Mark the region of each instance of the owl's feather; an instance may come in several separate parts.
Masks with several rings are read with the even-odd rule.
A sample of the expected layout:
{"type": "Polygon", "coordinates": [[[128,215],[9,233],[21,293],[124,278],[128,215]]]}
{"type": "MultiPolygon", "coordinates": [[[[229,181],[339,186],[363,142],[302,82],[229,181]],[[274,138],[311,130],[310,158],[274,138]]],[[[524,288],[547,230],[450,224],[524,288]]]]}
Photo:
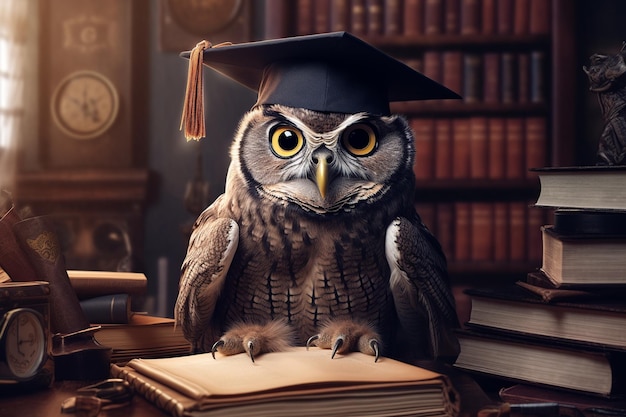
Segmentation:
{"type": "MultiPolygon", "coordinates": [[[[291,328],[294,343],[303,344],[313,335],[323,334],[323,326],[338,334],[355,334],[351,323],[360,323],[374,330],[384,354],[400,357],[403,350],[411,351],[407,357],[447,356],[455,347],[450,328],[456,325],[456,315],[446,273],[445,258],[438,243],[423,225],[414,209],[413,137],[406,120],[398,116],[352,115],[316,112],[279,106],[259,106],[243,117],[231,151],[231,161],[224,194],[202,213],[195,226],[183,267],[175,317],[197,350],[211,351],[214,343],[221,339],[226,342],[240,337],[228,329],[254,329],[276,320],[286,322],[291,328]],[[326,165],[324,196],[320,190],[317,165],[322,157],[326,165]],[[274,134],[286,130],[292,135],[283,137],[287,149],[274,149],[280,142],[274,134]],[[356,132],[356,139],[347,133],[356,132]]],[[[362,349],[372,351],[368,338],[362,349]]]]}

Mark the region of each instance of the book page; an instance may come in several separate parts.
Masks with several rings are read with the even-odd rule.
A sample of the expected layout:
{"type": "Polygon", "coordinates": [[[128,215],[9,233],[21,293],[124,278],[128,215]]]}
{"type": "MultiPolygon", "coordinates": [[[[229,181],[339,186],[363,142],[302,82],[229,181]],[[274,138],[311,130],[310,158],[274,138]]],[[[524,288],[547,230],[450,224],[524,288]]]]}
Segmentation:
{"type": "Polygon", "coordinates": [[[332,359],[330,351],[317,348],[307,349],[303,347],[284,352],[268,353],[261,356],[253,363],[246,354],[224,356],[218,353],[215,360],[209,353],[174,358],[152,359],[134,359],[127,365],[140,373],[166,384],[195,399],[222,396],[242,395],[297,386],[318,384],[351,386],[360,383],[377,385],[383,383],[390,383],[413,386],[415,382],[428,381],[440,386],[441,375],[424,369],[387,358],[380,358],[377,363],[372,356],[356,352],[345,355],[339,355],[332,359]]]}

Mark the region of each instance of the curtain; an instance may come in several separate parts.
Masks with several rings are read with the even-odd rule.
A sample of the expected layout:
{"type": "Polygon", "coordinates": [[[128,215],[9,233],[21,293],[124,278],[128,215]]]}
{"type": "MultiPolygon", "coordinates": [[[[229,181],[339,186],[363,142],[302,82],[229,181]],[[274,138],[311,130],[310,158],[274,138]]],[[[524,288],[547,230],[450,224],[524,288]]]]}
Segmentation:
{"type": "Polygon", "coordinates": [[[21,0],[0,0],[0,188],[11,186],[14,176],[16,161],[16,150],[23,121],[25,99],[24,94],[26,56],[29,31],[28,18],[32,2],[21,0]]]}

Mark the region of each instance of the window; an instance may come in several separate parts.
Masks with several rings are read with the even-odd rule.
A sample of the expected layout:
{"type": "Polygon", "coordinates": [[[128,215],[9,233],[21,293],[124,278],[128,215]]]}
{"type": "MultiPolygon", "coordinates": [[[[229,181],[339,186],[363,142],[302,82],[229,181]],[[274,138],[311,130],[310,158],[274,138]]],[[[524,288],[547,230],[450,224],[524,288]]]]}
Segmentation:
{"type": "Polygon", "coordinates": [[[6,185],[11,179],[15,164],[15,150],[20,133],[20,129],[24,111],[24,80],[25,72],[27,40],[29,34],[27,18],[32,1],[14,0],[0,0],[0,187],[6,185]]]}

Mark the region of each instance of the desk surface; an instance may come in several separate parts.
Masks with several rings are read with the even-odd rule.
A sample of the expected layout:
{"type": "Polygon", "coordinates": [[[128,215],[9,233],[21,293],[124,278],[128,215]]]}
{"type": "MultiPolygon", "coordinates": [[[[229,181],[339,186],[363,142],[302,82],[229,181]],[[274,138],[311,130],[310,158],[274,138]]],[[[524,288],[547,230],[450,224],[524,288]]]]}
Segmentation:
{"type": "MultiPolygon", "coordinates": [[[[0,417],[76,417],[76,414],[61,414],[61,403],[66,399],[74,395],[77,389],[91,383],[86,381],[64,381],[55,383],[49,388],[42,388],[28,392],[21,390],[0,391],[0,417]]],[[[493,403],[474,380],[465,374],[454,372],[451,379],[461,398],[462,408],[461,417],[475,416],[478,410],[487,404],[493,403]]],[[[101,411],[98,417],[162,417],[168,415],[138,395],[134,395],[130,405],[119,408],[101,411]]]]}

